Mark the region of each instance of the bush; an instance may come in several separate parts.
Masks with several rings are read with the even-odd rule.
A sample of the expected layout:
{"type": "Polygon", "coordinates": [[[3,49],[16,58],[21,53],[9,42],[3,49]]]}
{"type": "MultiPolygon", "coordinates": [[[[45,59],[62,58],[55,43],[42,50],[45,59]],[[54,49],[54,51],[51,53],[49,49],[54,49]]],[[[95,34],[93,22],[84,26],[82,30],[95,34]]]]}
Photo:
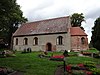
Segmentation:
{"type": "Polygon", "coordinates": [[[0,53],[2,51],[4,51],[4,49],[0,49],[0,53]]]}
{"type": "Polygon", "coordinates": [[[5,57],[5,53],[3,49],[0,49],[0,58],[1,58],[5,57]]]}
{"type": "Polygon", "coordinates": [[[72,75],[85,75],[85,72],[80,70],[75,70],[77,71],[73,70],[72,75]]]}
{"type": "Polygon", "coordinates": [[[91,68],[93,69],[89,69],[93,72],[93,75],[100,75],[100,69],[96,68],[91,68]]]}
{"type": "Polygon", "coordinates": [[[90,69],[91,69],[96,67],[95,63],[90,61],[85,61],[84,64],[84,66],[90,69]]]}
{"type": "Polygon", "coordinates": [[[24,49],[22,53],[31,53],[32,52],[31,48],[26,48],[28,49],[24,49]]]}
{"type": "Polygon", "coordinates": [[[94,53],[93,56],[95,58],[100,58],[99,53],[97,54],[94,53]]]}
{"type": "Polygon", "coordinates": [[[92,53],[90,52],[82,52],[82,54],[87,56],[91,56],[92,53]]]}
{"type": "Polygon", "coordinates": [[[78,53],[76,52],[70,52],[68,53],[69,57],[72,56],[78,56],[78,53]]]}
{"type": "Polygon", "coordinates": [[[73,65],[71,68],[71,69],[76,70],[80,70],[80,67],[76,65],[73,65]]]}
{"type": "Polygon", "coordinates": [[[86,52],[97,53],[99,52],[97,49],[93,48],[90,49],[85,51],[86,52]]]}

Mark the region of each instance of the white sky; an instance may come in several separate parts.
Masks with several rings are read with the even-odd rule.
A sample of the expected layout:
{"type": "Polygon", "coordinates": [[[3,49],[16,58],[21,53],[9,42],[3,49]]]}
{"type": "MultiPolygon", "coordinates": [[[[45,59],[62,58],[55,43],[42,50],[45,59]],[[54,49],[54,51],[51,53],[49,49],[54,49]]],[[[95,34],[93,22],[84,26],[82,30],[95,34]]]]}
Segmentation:
{"type": "Polygon", "coordinates": [[[94,25],[94,21],[100,16],[100,0],[17,0],[17,2],[21,7],[22,12],[23,10],[23,14],[27,19],[28,17],[29,22],[35,21],[37,20],[41,20],[50,18],[61,17],[71,15],[74,13],[83,13],[85,17],[86,22],[83,22],[82,25],[85,29],[85,31],[88,35],[88,38],[90,42],[91,36],[91,29],[94,25]]]}

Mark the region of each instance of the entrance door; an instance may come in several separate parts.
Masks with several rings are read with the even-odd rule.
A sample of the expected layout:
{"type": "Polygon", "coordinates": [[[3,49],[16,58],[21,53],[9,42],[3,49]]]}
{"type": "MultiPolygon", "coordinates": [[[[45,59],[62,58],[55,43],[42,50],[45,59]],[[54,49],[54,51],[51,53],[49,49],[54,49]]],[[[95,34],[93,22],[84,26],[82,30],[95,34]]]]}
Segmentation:
{"type": "Polygon", "coordinates": [[[47,43],[46,47],[47,49],[47,51],[52,51],[52,44],[51,43],[47,43]]]}

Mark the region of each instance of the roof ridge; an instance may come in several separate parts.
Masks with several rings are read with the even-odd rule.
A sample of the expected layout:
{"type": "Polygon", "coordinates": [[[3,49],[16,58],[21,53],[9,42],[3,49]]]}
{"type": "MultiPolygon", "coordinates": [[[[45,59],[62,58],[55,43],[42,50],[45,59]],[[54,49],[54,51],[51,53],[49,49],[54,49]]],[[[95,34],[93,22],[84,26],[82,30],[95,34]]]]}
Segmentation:
{"type": "Polygon", "coordinates": [[[71,16],[65,16],[61,17],[58,17],[46,19],[34,21],[32,22],[22,23],[25,24],[36,23],[38,22],[47,21],[59,19],[64,18],[69,18],[71,16]]]}

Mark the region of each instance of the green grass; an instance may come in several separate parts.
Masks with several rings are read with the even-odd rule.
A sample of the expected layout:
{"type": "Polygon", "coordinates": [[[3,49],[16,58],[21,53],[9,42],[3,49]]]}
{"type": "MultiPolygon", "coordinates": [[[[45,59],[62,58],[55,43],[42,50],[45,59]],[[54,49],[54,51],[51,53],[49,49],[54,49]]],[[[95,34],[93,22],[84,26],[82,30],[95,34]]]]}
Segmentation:
{"type": "MultiPolygon", "coordinates": [[[[11,68],[15,70],[23,71],[24,73],[24,75],[54,75],[54,73],[58,65],[63,65],[63,62],[55,61],[51,61],[47,58],[39,58],[38,56],[39,52],[35,52],[24,54],[19,53],[21,52],[17,52],[16,55],[16,57],[10,57],[4,58],[0,58],[0,66],[10,67],[11,68]]],[[[97,63],[95,64],[100,64],[100,60],[94,58],[86,57],[67,57],[66,62],[68,64],[74,64],[83,63],[85,61],[91,61],[97,63]]],[[[53,55],[61,54],[63,53],[57,52],[52,54],[55,54],[53,55]]],[[[48,54],[51,55],[51,53],[48,54]]]]}
{"type": "Polygon", "coordinates": [[[94,49],[86,50],[85,52],[97,53],[99,53],[99,50],[92,48],[94,49]]]}

